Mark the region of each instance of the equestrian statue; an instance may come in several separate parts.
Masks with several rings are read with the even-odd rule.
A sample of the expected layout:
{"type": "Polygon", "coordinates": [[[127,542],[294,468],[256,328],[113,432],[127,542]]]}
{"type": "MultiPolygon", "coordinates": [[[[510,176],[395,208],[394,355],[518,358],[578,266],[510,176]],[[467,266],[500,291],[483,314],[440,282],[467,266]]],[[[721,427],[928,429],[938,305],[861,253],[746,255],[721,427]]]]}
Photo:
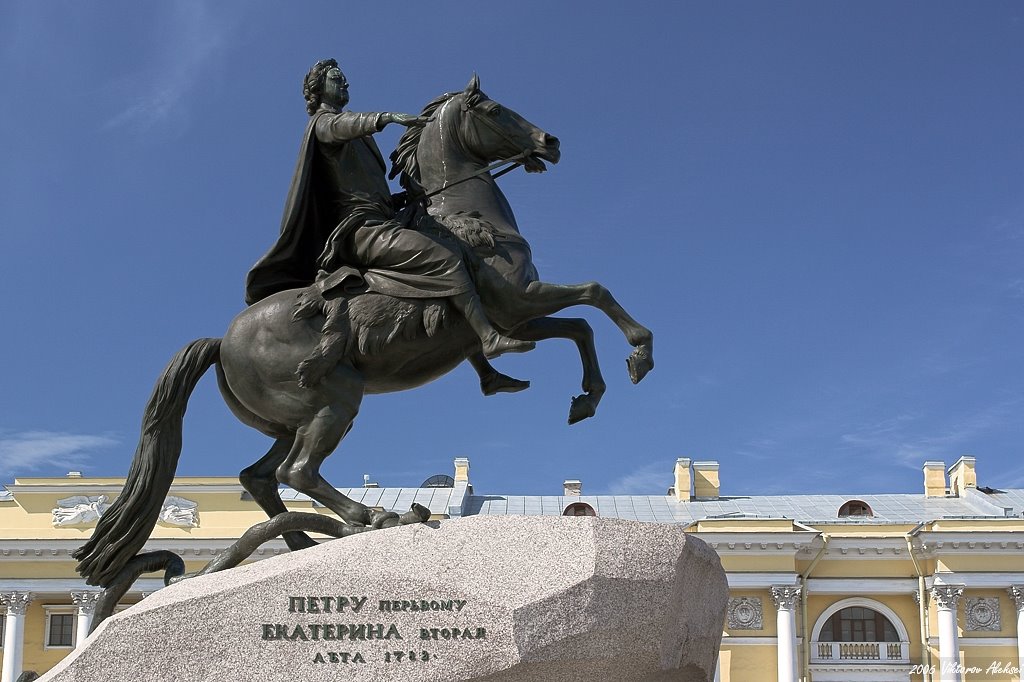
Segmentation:
{"type": "MultiPolygon", "coordinates": [[[[605,390],[589,324],[583,319],[550,317],[569,306],[588,305],[602,310],[619,328],[634,349],[626,361],[631,380],[637,384],[653,367],[653,333],[633,319],[601,284],[556,285],[541,281],[509,204],[496,182],[498,166],[541,172],[560,159],[559,140],[484,94],[475,74],[463,90],[443,94],[427,104],[420,115],[348,112],[348,81],[334,60],[321,60],[304,77],[303,90],[309,115],[277,242],[251,270],[246,280],[246,308],[233,320],[222,339],[198,339],[177,352],[159,378],[144,413],[140,440],[122,493],[102,515],[90,540],[74,553],[78,572],[91,584],[122,592],[143,571],[166,569],[168,581],[183,574],[183,563],[169,552],[140,553],[156,523],[162,503],[171,486],[181,448],[183,415],[196,382],[213,366],[224,401],[239,420],[276,440],[266,454],[239,474],[242,485],[269,516],[202,572],[238,564],[264,540],[281,534],[292,551],[316,544],[303,530],[337,536],[426,520],[430,512],[418,504],[403,513],[373,510],[343,495],[320,474],[320,466],[350,430],[364,395],[407,390],[430,382],[468,359],[477,371],[485,394],[523,390],[529,383],[500,374],[489,361],[505,353],[529,351],[538,340],[563,337],[576,343],[583,366],[582,393],[571,401],[569,423],[593,416],[605,390]],[[403,191],[393,197],[373,134],[391,123],[407,128],[391,158],[390,178],[398,178],[403,191]],[[286,511],[278,484],[288,485],[337,513],[338,519],[286,511]]],[[[104,597],[112,609],[118,595],[104,597]]]]}

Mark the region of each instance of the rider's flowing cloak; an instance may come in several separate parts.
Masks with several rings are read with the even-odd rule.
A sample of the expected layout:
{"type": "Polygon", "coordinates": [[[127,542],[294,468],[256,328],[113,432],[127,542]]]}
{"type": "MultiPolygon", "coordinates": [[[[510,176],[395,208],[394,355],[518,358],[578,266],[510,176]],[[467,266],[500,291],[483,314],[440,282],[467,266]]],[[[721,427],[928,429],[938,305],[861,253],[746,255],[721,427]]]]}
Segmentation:
{"type": "Polygon", "coordinates": [[[310,191],[310,175],[315,147],[315,122],[319,116],[311,116],[302,139],[296,167],[286,201],[282,220],[280,237],[274,245],[253,267],[246,276],[245,302],[250,305],[274,293],[289,289],[308,286],[314,281],[318,271],[317,260],[334,226],[326,223],[320,216],[329,216],[330,212],[319,206],[315,193],[310,191]]]}
{"type": "MultiPolygon", "coordinates": [[[[327,245],[336,251],[340,233],[357,227],[361,221],[358,209],[337,225],[337,212],[324,197],[318,196],[313,178],[318,141],[315,128],[319,117],[331,112],[321,111],[310,118],[303,135],[296,167],[286,200],[279,239],[247,274],[245,303],[251,304],[280,291],[308,286],[316,280],[320,267],[320,259],[327,245]]],[[[402,225],[412,220],[413,211],[404,211],[398,218],[361,229],[355,246],[371,268],[342,267],[325,282],[329,288],[341,287],[349,291],[369,290],[394,296],[418,298],[452,296],[471,289],[472,285],[458,257],[422,233],[410,234],[402,225]]],[[[384,161],[372,138],[353,140],[345,144],[365,144],[380,164],[382,175],[385,168],[384,161]]],[[[335,265],[345,265],[344,260],[334,258],[335,265]]]]}

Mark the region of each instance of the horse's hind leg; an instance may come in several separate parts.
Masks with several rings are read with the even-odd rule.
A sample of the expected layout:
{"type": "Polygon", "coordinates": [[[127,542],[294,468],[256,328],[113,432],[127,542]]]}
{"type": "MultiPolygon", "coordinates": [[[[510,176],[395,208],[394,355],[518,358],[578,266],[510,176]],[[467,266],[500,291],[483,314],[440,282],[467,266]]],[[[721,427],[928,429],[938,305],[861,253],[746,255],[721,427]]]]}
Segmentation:
{"type": "MultiPolygon", "coordinates": [[[[242,471],[239,476],[241,484],[270,518],[287,511],[278,491],[278,482],[275,471],[285,460],[293,445],[294,437],[278,438],[268,452],[255,463],[242,471]]],[[[306,533],[296,531],[282,534],[287,545],[292,552],[317,545],[306,533]]]]}
{"type": "Polygon", "coordinates": [[[340,493],[319,472],[323,462],[335,449],[350,429],[357,414],[363,393],[363,383],[354,372],[334,371],[321,386],[323,391],[331,395],[331,402],[320,409],[309,421],[298,428],[291,448],[283,462],[276,468],[276,476],[279,481],[309,496],[332,510],[347,523],[355,525],[386,526],[426,521],[430,511],[419,505],[414,505],[414,509],[402,516],[389,512],[376,512],[340,493]]]}
{"type": "Polygon", "coordinates": [[[592,328],[586,320],[578,318],[563,318],[545,317],[530,321],[512,331],[511,336],[525,340],[539,341],[551,338],[565,338],[574,341],[578,349],[583,369],[582,388],[583,394],[573,397],[568,420],[570,425],[593,416],[606,389],[593,340],[592,328]]]}
{"type": "Polygon", "coordinates": [[[653,367],[653,333],[630,316],[605,287],[596,281],[577,285],[558,285],[534,280],[509,303],[526,318],[541,317],[553,314],[573,305],[589,305],[600,309],[619,327],[634,350],[627,360],[628,372],[633,383],[639,383],[653,367]]]}
{"type": "MultiPolygon", "coordinates": [[[[289,451],[276,468],[276,478],[283,483],[325,505],[348,523],[365,526],[369,521],[368,508],[341,494],[321,476],[320,470],[323,460],[332,453],[351,427],[358,411],[362,396],[362,384],[352,377],[344,382],[351,384],[348,391],[330,391],[335,394],[333,402],[321,408],[309,421],[298,428],[289,451]]],[[[327,379],[337,388],[338,378],[333,374],[327,379]]]]}

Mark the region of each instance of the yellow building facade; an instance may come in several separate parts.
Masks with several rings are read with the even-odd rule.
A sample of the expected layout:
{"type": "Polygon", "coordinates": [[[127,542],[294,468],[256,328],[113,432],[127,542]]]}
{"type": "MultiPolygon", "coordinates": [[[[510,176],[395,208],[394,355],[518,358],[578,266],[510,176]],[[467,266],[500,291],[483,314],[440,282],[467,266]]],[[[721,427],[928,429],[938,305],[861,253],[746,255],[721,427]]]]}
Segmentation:
{"type": "MultiPolygon", "coordinates": [[[[726,682],[806,682],[1019,680],[1024,640],[1024,491],[979,486],[975,458],[963,457],[948,468],[941,462],[924,462],[923,492],[852,497],[833,495],[730,496],[721,494],[719,463],[680,459],[666,477],[667,495],[585,496],[581,481],[565,481],[560,495],[528,496],[473,492],[467,459],[456,459],[454,474],[419,488],[386,488],[369,482],[360,488],[340,488],[343,493],[374,508],[407,509],[413,501],[430,508],[433,519],[477,515],[595,515],[677,525],[705,541],[719,553],[728,577],[730,596],[716,679],[726,682]]],[[[47,671],[86,637],[98,593],[78,578],[70,555],[90,535],[97,519],[121,490],[123,478],[86,478],[74,472],[63,478],[20,478],[0,491],[0,635],[3,682],[14,682],[22,670],[47,671]]],[[[234,477],[176,478],[147,549],[169,549],[183,557],[188,571],[197,570],[265,516],[234,477]]],[[[125,597],[124,608],[163,586],[158,578],[143,577],[125,597]]],[[[289,510],[331,514],[301,494],[282,490],[289,510]]],[[[252,561],[289,551],[278,539],[261,547],[252,561]]]]}

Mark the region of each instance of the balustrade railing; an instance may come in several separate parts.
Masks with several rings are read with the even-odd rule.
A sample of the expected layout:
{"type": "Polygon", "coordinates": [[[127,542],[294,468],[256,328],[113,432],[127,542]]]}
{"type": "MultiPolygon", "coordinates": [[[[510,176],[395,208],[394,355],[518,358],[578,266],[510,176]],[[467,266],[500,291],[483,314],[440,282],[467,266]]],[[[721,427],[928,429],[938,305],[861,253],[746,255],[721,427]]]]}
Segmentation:
{"type": "Polygon", "coordinates": [[[909,661],[909,642],[815,642],[812,646],[812,662],[822,663],[836,661],[857,661],[867,663],[905,663],[909,661]]]}

